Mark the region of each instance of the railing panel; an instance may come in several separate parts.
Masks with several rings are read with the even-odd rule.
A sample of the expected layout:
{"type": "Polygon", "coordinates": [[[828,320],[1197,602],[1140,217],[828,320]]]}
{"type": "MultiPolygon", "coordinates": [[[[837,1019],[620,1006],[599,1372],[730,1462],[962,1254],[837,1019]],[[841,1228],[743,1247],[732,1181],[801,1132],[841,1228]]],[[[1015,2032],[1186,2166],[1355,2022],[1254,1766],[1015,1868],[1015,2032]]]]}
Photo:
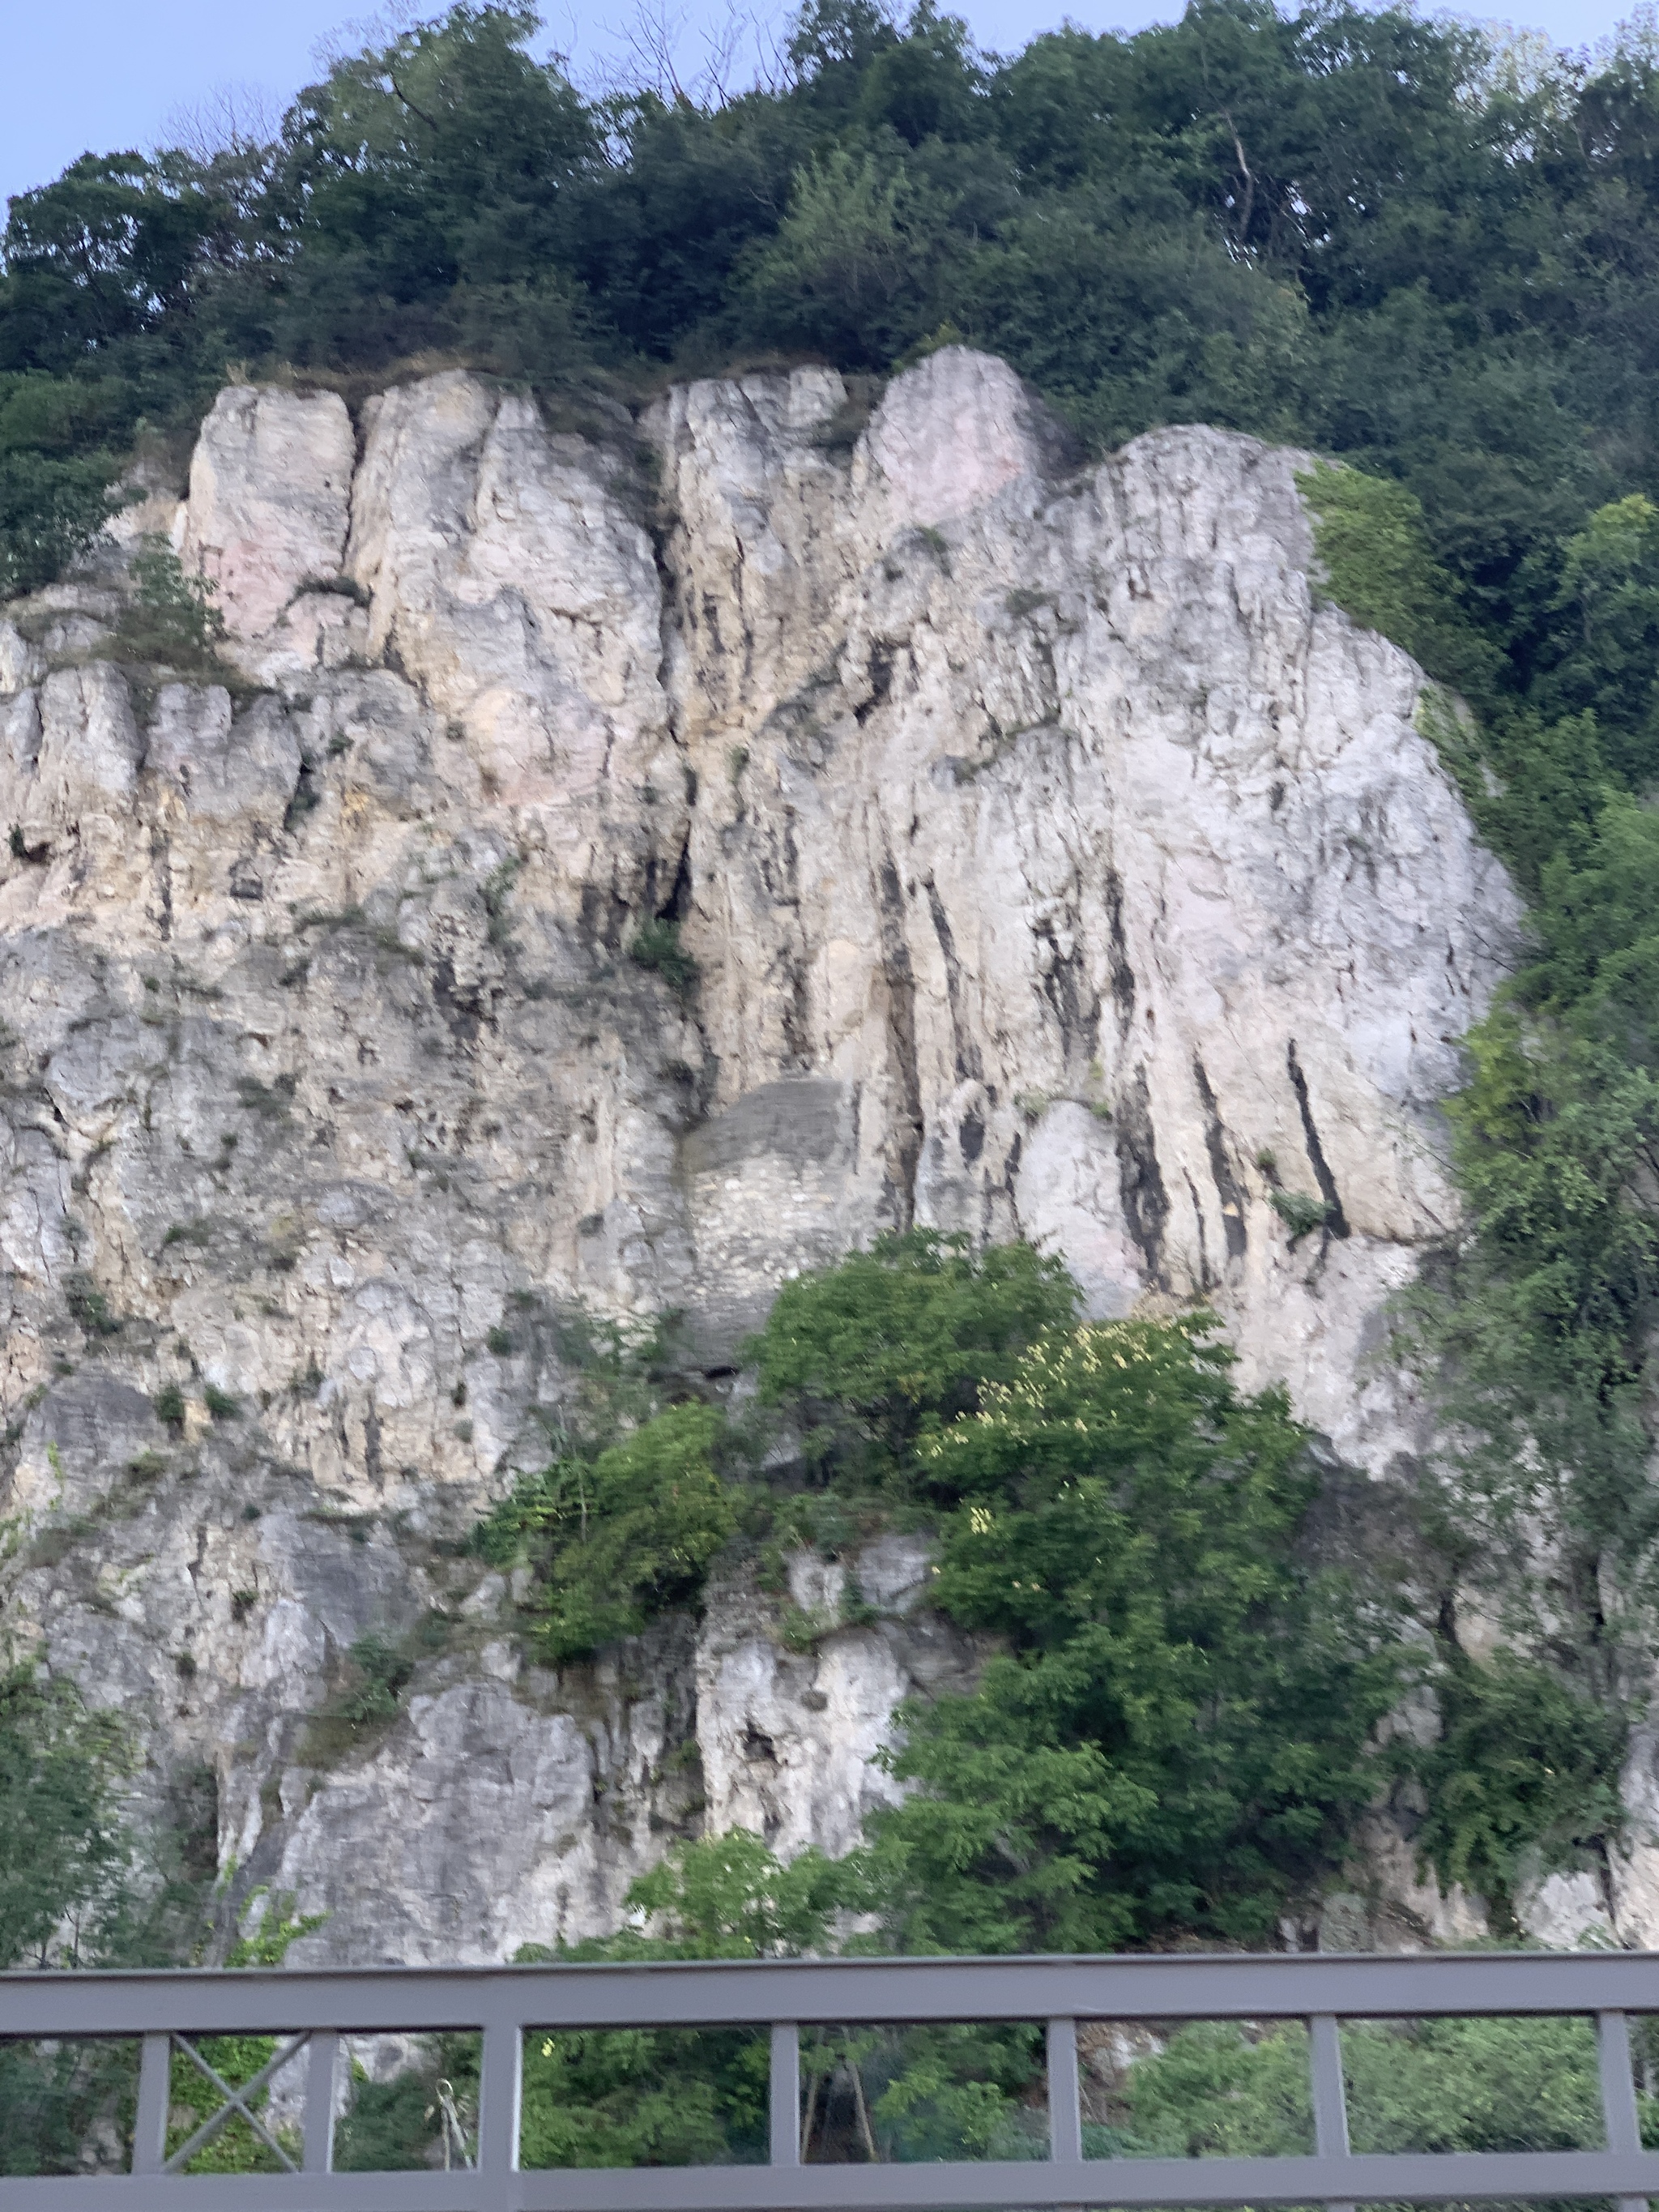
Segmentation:
{"type": "MultiPolygon", "coordinates": [[[[1045,2212],[1054,2207],[1361,2204],[1601,2197],[1635,2212],[1659,2194],[1659,2153],[1642,2149],[1628,2015],[1659,2013],[1659,1958],[1644,1954],[1481,1954],[1393,1959],[1267,1956],[750,1962],[486,1969],[0,1975],[0,2036],[140,2039],[133,2172],[0,2180],[0,2212],[1045,2212]],[[520,2097],[526,2031],[695,2027],[765,2033],[773,2068],[765,2142],[770,2165],[520,2171],[520,2097]],[[1079,2099],[1078,2021],[1266,2022],[1295,2022],[1311,2115],[1308,2155],[1084,2156],[1095,2140],[1079,2099]],[[1036,2123],[1046,2074],[1048,2136],[1024,2158],[987,2138],[997,2156],[822,2165],[802,2155],[803,2022],[820,2053],[836,2021],[869,2022],[893,2050],[936,2045],[946,2023],[1000,2023],[985,2047],[1013,2040],[1037,2069],[1022,2109],[1036,2123]],[[1589,2128],[1581,2148],[1507,2147],[1447,2154],[1382,2143],[1355,2102],[1352,2039],[1371,2024],[1492,2016],[1544,2025],[1552,2014],[1594,2042],[1572,2058],[1589,2128]],[[483,2053],[471,2169],[365,2174],[330,2170],[341,2035],[479,2033],[483,2053]],[[302,2170],[244,2176],[167,2172],[168,2064],[198,2063],[181,2046],[222,2033],[270,2037],[305,2091],[299,2122],[285,2106],[283,2155],[302,2170]]],[[[252,2104],[256,2084],[229,2085],[232,2103],[252,2104]]]]}

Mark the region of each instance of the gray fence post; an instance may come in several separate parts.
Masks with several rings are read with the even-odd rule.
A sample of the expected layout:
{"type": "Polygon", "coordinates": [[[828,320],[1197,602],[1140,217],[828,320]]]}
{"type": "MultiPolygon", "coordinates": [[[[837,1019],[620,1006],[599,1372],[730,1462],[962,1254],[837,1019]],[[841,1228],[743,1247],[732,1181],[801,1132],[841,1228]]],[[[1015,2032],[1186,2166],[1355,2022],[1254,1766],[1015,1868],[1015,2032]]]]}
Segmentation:
{"type": "Polygon", "coordinates": [[[773,2166],[794,2166],[802,2163],[799,2029],[794,2023],[773,2023],[770,2031],[769,2118],[769,2161],[773,2166]]]}
{"type": "MultiPolygon", "coordinates": [[[[1322,2158],[1346,2159],[1351,2154],[1338,2022],[1333,2014],[1317,2014],[1309,2017],[1310,2045],[1316,2153],[1322,2158]]],[[[1354,2212],[1352,2203],[1339,2200],[1331,2202],[1328,2212],[1354,2212]]]]}
{"type": "MultiPolygon", "coordinates": [[[[1048,2094],[1050,2162],[1073,2164],[1082,2161],[1080,2085],[1075,2020],[1070,2016],[1051,2017],[1047,2023],[1046,2073],[1048,2094]]],[[[1061,2204],[1055,2212],[1079,2212],[1079,2207],[1061,2204]]]]}
{"type": "MultiPolygon", "coordinates": [[[[1598,2063],[1607,2150],[1617,2153],[1637,2153],[1642,2148],[1631,2057],[1627,2015],[1621,2011],[1601,2011],[1597,2016],[1598,2063]]],[[[1647,2212],[1648,2200],[1643,2197],[1618,2198],[1619,2212],[1647,2212]]]]}
{"type": "Polygon", "coordinates": [[[483,2202],[494,2212],[507,2212],[511,2201],[509,2176],[519,2171],[524,2032],[516,2021],[499,2021],[486,2025],[482,2037],[477,2167],[486,2178],[483,2202]]]}
{"type": "Polygon", "coordinates": [[[138,2175],[161,2174],[165,2162],[169,2103],[172,2035],[168,2033],[149,2033],[143,2037],[139,2082],[134,2130],[131,2172],[138,2175]]]}
{"type": "Polygon", "coordinates": [[[1050,2018],[1047,2027],[1047,2065],[1050,2160],[1057,2163],[1079,2163],[1082,2160],[1080,2088],[1075,2021],[1069,2017],[1050,2018]]]}
{"type": "Polygon", "coordinates": [[[332,2171],[335,2097],[339,2036],[332,2031],[314,2031],[309,2040],[304,2106],[302,2170],[309,2173],[324,2173],[332,2171]]]}

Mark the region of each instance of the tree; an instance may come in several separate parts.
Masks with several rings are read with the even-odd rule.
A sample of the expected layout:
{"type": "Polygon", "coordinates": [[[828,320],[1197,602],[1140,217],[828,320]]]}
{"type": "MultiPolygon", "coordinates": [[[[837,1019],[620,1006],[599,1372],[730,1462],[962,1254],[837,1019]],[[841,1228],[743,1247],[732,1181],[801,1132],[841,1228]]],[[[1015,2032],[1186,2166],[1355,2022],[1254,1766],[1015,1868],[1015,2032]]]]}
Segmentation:
{"type": "Polygon", "coordinates": [[[120,1887],[132,1868],[133,1845],[118,1817],[117,1800],[126,1764],[124,1743],[114,1715],[88,1711],[71,1684],[25,1661],[0,1674],[0,1966],[80,1962],[84,1947],[95,1957],[97,1930],[112,1914],[120,1887]]]}

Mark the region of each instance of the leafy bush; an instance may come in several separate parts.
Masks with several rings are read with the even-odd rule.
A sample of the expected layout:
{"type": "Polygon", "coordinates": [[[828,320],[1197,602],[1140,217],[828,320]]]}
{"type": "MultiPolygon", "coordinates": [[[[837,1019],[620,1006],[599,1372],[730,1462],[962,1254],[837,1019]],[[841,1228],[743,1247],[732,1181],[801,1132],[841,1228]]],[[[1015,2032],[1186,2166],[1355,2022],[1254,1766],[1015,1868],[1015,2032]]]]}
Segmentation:
{"type": "Polygon", "coordinates": [[[1282,1394],[1239,1396],[1203,1323],[1120,1323],[1051,1334],[1025,1354],[1011,1383],[984,1386],[981,1411],[921,1444],[935,1487],[962,1500],[945,1520],[933,1601],[963,1625],[994,1633],[1006,1649],[987,1663],[978,1691],[906,1708],[891,1770],[916,1792],[874,1821],[870,1876],[907,1948],[1103,1950],[1188,1928],[1232,1941],[1263,1941],[1287,1902],[1340,1863],[1349,1824],[1376,1788],[1366,1741],[1402,1682],[1392,1620],[1299,1563],[1297,1536],[1316,1485],[1282,1394]]]}
{"type": "Polygon", "coordinates": [[[1315,522],[1321,589],[1364,627],[1382,632],[1416,658],[1428,672],[1481,702],[1490,700],[1500,678],[1502,654],[1461,611],[1455,581],[1431,550],[1422,500],[1404,486],[1353,468],[1318,465],[1296,479],[1315,522]]]}
{"type": "Polygon", "coordinates": [[[111,1308],[106,1293],[98,1287],[88,1272],[72,1269],[65,1279],[65,1303],[76,1325],[90,1340],[119,1334],[122,1323],[111,1308]]]}
{"type": "Polygon", "coordinates": [[[916,1448],[950,1419],[976,1407],[983,1384],[1011,1379],[1023,1352],[1046,1331],[1074,1316],[1079,1296],[1062,1263],[1022,1243],[971,1251],[967,1240],[922,1230],[885,1237],[831,1268],[810,1272],[781,1287],[764,1329],[750,1348],[762,1401],[787,1407],[808,1428],[814,1455],[834,1455],[855,1472],[874,1472],[927,1490],[936,1462],[916,1448]]]}
{"type": "Polygon", "coordinates": [[[574,1454],[557,1460],[532,1483],[522,1486],[480,1533],[484,1555],[503,1559],[514,1554],[528,1534],[538,1536],[544,1615],[537,1632],[544,1654],[555,1664],[591,1654],[599,1645],[639,1631],[655,1611],[696,1597],[708,1562],[737,1526],[734,1504],[711,1458],[722,1424],[717,1413],[700,1404],[670,1407],[590,1461],[574,1454]]]}
{"type": "MultiPolygon", "coordinates": [[[[764,2033],[689,2031],[564,2032],[528,2039],[525,2075],[525,2164],[538,2166],[761,2162],[765,2155],[769,2049],[764,2033]]],[[[907,2030],[814,2031],[802,2045],[808,2127],[821,2151],[839,2130],[830,2108],[834,2087],[856,2075],[866,2136],[853,2153],[889,2157],[1041,2155],[1015,2100],[1034,2081],[1036,2041],[1032,2031],[945,2027],[907,2030]]],[[[741,1831],[675,1847],[660,1868],[634,1883],[628,1901],[643,1924],[554,1954],[529,1946],[520,1958],[635,1959],[796,1956],[833,1949],[833,1917],[841,1905],[866,1902],[854,1871],[809,1849],[785,1866],[759,1836],[741,1831]]]]}
{"type": "Polygon", "coordinates": [[[223,675],[217,652],[227,635],[223,617],[213,603],[216,585],[185,571],[165,539],[152,536],[144,539],[129,563],[134,595],[119,623],[119,643],[124,655],[135,660],[160,662],[181,673],[215,678],[223,675]]]}
{"type": "Polygon", "coordinates": [[[1522,1875],[1539,1868],[1601,1863],[1624,1832],[1625,1817],[1617,1783],[1629,1736],[1626,1716],[1568,1686],[1549,1668],[1507,1650],[1477,1666],[1455,1649],[1437,1683],[1441,1731],[1432,1744],[1401,1746],[1397,1762],[1424,1784],[1427,1809],[1416,1838],[1418,1850],[1446,1884],[1460,1881],[1486,1899],[1499,1924],[1512,1920],[1513,1895],[1522,1875]]]}
{"type": "Polygon", "coordinates": [[[0,451],[0,599],[48,585],[89,548],[119,502],[109,487],[118,466],[118,456],[101,451],[65,457],[0,451]]]}

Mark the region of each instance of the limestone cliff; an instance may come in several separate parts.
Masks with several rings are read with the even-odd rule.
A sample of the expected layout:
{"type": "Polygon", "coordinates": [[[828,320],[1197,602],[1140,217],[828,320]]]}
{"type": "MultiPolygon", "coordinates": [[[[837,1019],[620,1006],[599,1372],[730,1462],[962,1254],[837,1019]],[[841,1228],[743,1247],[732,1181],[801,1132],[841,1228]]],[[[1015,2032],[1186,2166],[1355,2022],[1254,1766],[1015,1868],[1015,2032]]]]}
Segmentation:
{"type": "MultiPolygon", "coordinates": [[[[785,1275],[912,1220],[1062,1250],[1098,1313],[1201,1297],[1224,1315],[1252,1384],[1278,1378],[1344,1460],[1384,1480],[1420,1418],[1374,1351],[1384,1303],[1454,1218],[1436,1109],[1504,961],[1517,903],[1413,721],[1420,672],[1316,596],[1294,455],[1205,428],[1157,432],[1084,469],[1000,362],[951,348],[895,380],[867,422],[834,373],[812,369],[678,388],[644,419],[556,432],[529,399],[456,372],[385,392],[354,423],[338,397],[231,387],[204,423],[184,502],[143,512],[220,590],[237,684],[141,685],[109,653],[121,562],[13,608],[0,640],[0,1004],[3,1008],[4,1500],[27,1540],[8,1572],[14,1618],[142,1734],[156,1803],[210,1771],[219,1860],[332,1915],[295,1957],[477,1958],[612,1924],[629,1879],[702,1817],[842,1850],[889,1783],[867,1763],[899,1695],[963,1676],[973,1656],[921,1605],[925,1554],[889,1539],[858,1563],[879,1619],[786,1650],[745,1582],[591,1668],[542,1673],[518,1656],[509,1590],[455,1543],[518,1470],[539,1465],[568,1382],[556,1316],[575,1302],[617,1316],[683,1309],[696,1358],[717,1375],[785,1275]],[[373,1751],[331,1761],[313,1721],[356,1636],[410,1636],[436,1604],[457,1623],[373,1751]],[[689,995],[627,956],[637,927],[672,915],[701,976],[689,995]],[[1297,1237],[1279,1209],[1294,1193],[1324,1206],[1325,1226],[1297,1237]],[[186,1401],[182,1427],[155,1411],[169,1384],[186,1401]]],[[[834,1610],[836,1569],[801,1558],[798,1602],[834,1610]]]]}

